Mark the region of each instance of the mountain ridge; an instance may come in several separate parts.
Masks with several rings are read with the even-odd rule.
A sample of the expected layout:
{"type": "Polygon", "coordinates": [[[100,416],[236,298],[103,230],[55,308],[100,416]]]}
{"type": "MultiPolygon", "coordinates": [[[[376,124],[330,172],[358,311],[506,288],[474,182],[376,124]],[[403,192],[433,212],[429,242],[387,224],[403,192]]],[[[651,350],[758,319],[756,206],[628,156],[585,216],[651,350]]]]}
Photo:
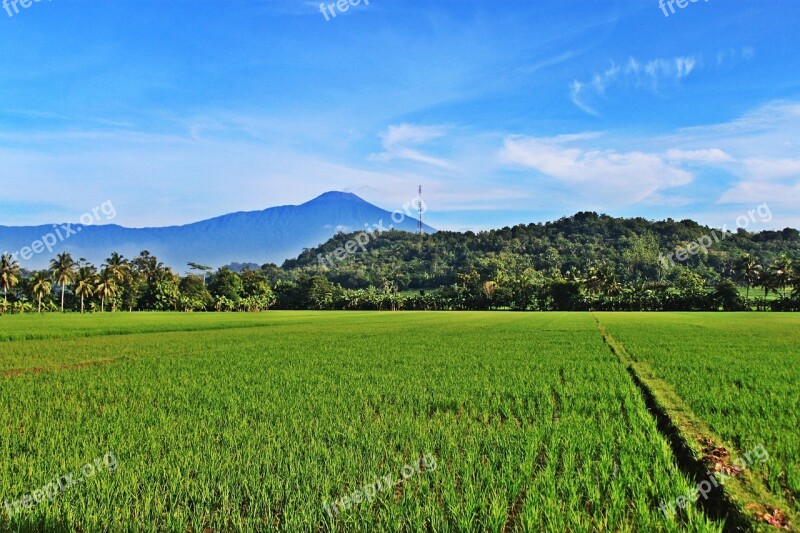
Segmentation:
{"type": "MultiPolygon", "coordinates": [[[[324,243],[340,231],[356,231],[368,225],[391,219],[392,213],[368,202],[353,193],[329,191],[301,204],[270,207],[259,211],[239,211],[181,225],[154,227],[129,228],[117,224],[91,225],[63,223],[75,232],[60,240],[50,250],[46,245],[40,253],[18,254],[49,234],[55,236],[59,223],[33,226],[0,226],[0,251],[16,253],[24,269],[45,268],[50,259],[58,253],[69,252],[76,259],[83,257],[99,265],[113,250],[131,258],[146,248],[166,264],[180,270],[190,261],[218,266],[237,261],[264,263],[279,263],[299,255],[304,249],[324,243]]],[[[398,223],[393,223],[396,229],[413,232],[417,229],[416,219],[405,217],[398,223]]],[[[435,232],[435,228],[425,225],[426,232],[435,232]]]]}

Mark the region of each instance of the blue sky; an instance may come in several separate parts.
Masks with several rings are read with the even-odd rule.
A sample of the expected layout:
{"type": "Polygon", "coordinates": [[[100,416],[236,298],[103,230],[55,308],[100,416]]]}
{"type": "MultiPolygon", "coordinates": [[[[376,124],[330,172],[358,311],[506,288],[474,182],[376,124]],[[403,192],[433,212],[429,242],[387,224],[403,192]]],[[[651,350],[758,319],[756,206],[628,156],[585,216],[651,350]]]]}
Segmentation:
{"type": "Polygon", "coordinates": [[[73,219],[110,199],[117,209],[116,223],[131,226],[181,224],[230,212],[304,202],[328,190],[348,190],[389,210],[401,208],[423,183],[428,206],[427,223],[443,229],[480,229],[558,218],[584,209],[620,216],[693,218],[712,225],[733,224],[737,217],[766,202],[775,217],[762,227],[800,227],[800,44],[797,38],[800,6],[796,1],[704,0],[663,12],[657,0],[467,1],[370,0],[326,20],[319,3],[300,0],[157,1],[43,0],[0,16],[0,225],[26,225],[73,219]]]}

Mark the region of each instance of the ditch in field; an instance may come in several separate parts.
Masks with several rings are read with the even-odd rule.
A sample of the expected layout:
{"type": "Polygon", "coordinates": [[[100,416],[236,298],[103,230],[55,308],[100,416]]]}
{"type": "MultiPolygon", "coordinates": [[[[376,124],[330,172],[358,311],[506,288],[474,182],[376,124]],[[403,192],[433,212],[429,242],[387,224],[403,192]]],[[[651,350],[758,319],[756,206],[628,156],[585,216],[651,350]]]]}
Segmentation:
{"type": "Polygon", "coordinates": [[[693,483],[698,484],[713,476],[716,480],[705,498],[699,497],[696,502],[706,515],[713,520],[725,520],[725,531],[748,531],[758,527],[768,525],[785,530],[791,530],[789,514],[775,505],[767,490],[759,480],[749,475],[736,476],[745,472],[737,472],[729,451],[719,444],[723,441],[702,421],[696,417],[667,382],[657,377],[648,364],[637,360],[629,354],[624,345],[611,335],[597,317],[592,314],[602,338],[612,352],[625,367],[642,396],[648,410],[655,419],[659,431],[671,447],[676,463],[685,476],[693,483]],[[721,482],[718,474],[711,474],[712,467],[717,472],[734,472],[724,486],[721,482]]]}

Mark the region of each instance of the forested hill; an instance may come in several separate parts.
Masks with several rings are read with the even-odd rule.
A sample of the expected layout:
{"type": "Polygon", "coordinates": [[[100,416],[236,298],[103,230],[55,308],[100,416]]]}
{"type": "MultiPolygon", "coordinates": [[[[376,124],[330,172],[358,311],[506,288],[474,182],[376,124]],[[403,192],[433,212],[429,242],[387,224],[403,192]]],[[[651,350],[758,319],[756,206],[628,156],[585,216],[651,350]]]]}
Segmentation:
{"type": "Polygon", "coordinates": [[[113,252],[99,269],[83,259],[77,262],[67,252],[57,255],[50,271],[23,271],[10,255],[0,256],[0,274],[4,281],[0,313],[64,309],[102,311],[106,309],[210,311],[255,311],[268,309],[377,310],[597,310],[680,311],[749,310],[800,311],[800,232],[794,229],[748,233],[743,230],[731,233],[685,221],[652,222],[642,219],[621,219],[581,212],[575,216],[544,224],[531,224],[478,233],[441,232],[422,235],[388,229],[381,223],[370,226],[369,233],[340,233],[320,247],[305,250],[299,258],[277,265],[232,264],[217,270],[194,262],[187,265],[194,273],[181,277],[146,249],[130,259],[113,252]],[[67,272],[60,286],[50,281],[67,272]]]}
{"type": "Polygon", "coordinates": [[[523,225],[476,233],[441,232],[423,236],[394,231],[372,236],[364,248],[351,246],[352,253],[345,250],[347,243],[357,239],[359,234],[339,234],[318,247],[305,250],[298,258],[284,262],[283,270],[323,274],[326,278],[347,288],[378,287],[390,280],[401,290],[434,288],[455,283],[459,274],[476,273],[484,280],[496,280],[506,274],[514,275],[530,269],[549,277],[569,277],[570,273],[586,272],[590,266],[602,265],[614,271],[620,282],[655,281],[677,276],[683,267],[687,267],[710,283],[733,274],[734,264],[746,253],[765,265],[784,253],[794,259],[800,259],[800,231],[793,229],[752,233],[740,229],[733,233],[703,226],[691,220],[648,221],[642,218],[625,219],[589,212],[582,212],[554,222],[523,225]],[[671,263],[666,258],[680,248],[688,249],[684,262],[676,256],[671,263]],[[690,245],[699,241],[709,244],[708,248],[690,245]]]}

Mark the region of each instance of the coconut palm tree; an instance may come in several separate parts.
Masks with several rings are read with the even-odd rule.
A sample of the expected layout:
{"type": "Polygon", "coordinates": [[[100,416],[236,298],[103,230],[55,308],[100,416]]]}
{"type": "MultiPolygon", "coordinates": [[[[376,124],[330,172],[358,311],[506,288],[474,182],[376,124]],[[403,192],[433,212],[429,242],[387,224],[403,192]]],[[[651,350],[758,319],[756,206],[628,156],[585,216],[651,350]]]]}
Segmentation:
{"type": "Polygon", "coordinates": [[[7,302],[7,295],[8,289],[12,288],[18,284],[20,279],[20,267],[18,262],[9,254],[3,254],[0,258],[0,283],[2,284],[4,292],[4,301],[7,302]]]}
{"type": "Polygon", "coordinates": [[[111,273],[118,282],[122,282],[125,278],[126,274],[130,271],[130,262],[117,252],[113,252],[109,258],[107,258],[102,266],[104,268],[108,268],[111,273]]]}
{"type": "MultiPolygon", "coordinates": [[[[117,252],[113,252],[109,258],[108,257],[102,267],[108,269],[117,284],[117,288],[130,276],[131,270],[130,262],[117,252]]],[[[116,302],[112,302],[112,311],[115,311],[116,302]]]]}
{"type": "Polygon", "coordinates": [[[761,286],[764,290],[764,297],[765,299],[769,297],[770,292],[776,291],[776,287],[773,278],[769,269],[764,269],[760,272],[759,272],[754,286],[761,286]]]}
{"type": "Polygon", "coordinates": [[[746,294],[745,303],[749,303],[749,291],[754,282],[757,281],[763,268],[759,263],[757,259],[750,254],[743,254],[736,262],[734,269],[745,283],[746,289],[746,294]]]}
{"type": "Polygon", "coordinates": [[[65,252],[57,255],[55,259],[51,260],[50,265],[50,270],[53,276],[53,280],[61,286],[61,312],[64,313],[64,301],[66,286],[74,282],[75,278],[75,268],[76,264],[69,253],[65,252]]]}
{"type": "Polygon", "coordinates": [[[782,254],[776,258],[770,268],[770,273],[777,288],[782,288],[782,297],[786,298],[786,289],[793,279],[794,273],[792,261],[786,254],[782,254]]]}
{"type": "Polygon", "coordinates": [[[97,278],[97,284],[95,289],[95,293],[101,296],[101,312],[104,312],[104,305],[106,298],[111,298],[117,293],[117,286],[115,281],[116,277],[110,269],[107,267],[102,269],[97,278]]]}
{"type": "Polygon", "coordinates": [[[23,299],[20,299],[15,302],[12,307],[16,313],[23,314],[32,310],[31,304],[23,299]]]}
{"type": "Polygon", "coordinates": [[[794,273],[793,279],[791,281],[794,296],[797,297],[800,293],[800,260],[796,260],[793,267],[794,273]]]}
{"type": "Polygon", "coordinates": [[[81,313],[84,313],[84,301],[86,297],[90,297],[94,294],[96,275],[93,267],[87,266],[83,266],[78,271],[76,277],[75,294],[80,297],[81,307],[81,313]]]}
{"type": "Polygon", "coordinates": [[[38,304],[38,313],[41,314],[43,296],[50,294],[52,288],[52,284],[46,271],[37,271],[32,276],[30,280],[32,295],[37,298],[38,304]]]}

